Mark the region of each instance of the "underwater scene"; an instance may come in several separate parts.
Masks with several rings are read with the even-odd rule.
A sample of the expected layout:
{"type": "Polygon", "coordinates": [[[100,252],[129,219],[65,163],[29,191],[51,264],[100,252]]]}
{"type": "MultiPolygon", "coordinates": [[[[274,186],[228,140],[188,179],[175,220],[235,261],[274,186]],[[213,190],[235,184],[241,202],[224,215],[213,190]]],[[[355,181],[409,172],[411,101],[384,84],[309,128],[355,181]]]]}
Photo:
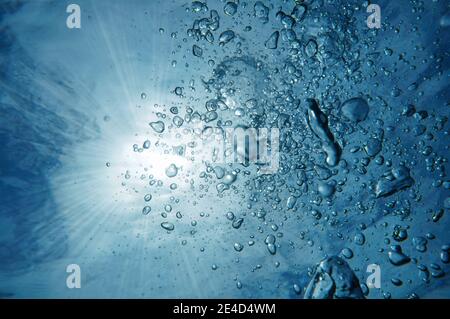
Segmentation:
{"type": "Polygon", "coordinates": [[[450,122],[450,0],[95,0],[0,0],[0,298],[154,298],[407,299],[450,298],[450,122]]]}

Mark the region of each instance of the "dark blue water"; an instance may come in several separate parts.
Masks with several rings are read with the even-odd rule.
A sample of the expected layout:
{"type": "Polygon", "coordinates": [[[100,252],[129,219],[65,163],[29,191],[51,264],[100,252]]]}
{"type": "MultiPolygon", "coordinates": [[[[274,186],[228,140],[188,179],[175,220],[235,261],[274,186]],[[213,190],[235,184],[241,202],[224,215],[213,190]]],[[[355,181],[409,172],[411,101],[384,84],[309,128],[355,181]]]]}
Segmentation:
{"type": "Polygon", "coordinates": [[[176,297],[207,298],[218,297],[269,298],[338,297],[395,298],[450,298],[449,266],[450,224],[449,130],[450,100],[449,80],[450,2],[443,0],[380,0],[381,29],[367,27],[367,1],[338,0],[220,1],[76,0],[81,10],[81,28],[68,29],[65,1],[0,1],[0,297],[30,297],[176,297]],[[205,132],[238,128],[279,129],[279,168],[263,175],[260,163],[213,163],[200,156],[219,146],[219,141],[203,142],[205,132]],[[77,263],[81,270],[81,289],[68,289],[66,266],[77,263]],[[368,265],[376,265],[380,272],[380,288],[367,287],[368,265]]]}

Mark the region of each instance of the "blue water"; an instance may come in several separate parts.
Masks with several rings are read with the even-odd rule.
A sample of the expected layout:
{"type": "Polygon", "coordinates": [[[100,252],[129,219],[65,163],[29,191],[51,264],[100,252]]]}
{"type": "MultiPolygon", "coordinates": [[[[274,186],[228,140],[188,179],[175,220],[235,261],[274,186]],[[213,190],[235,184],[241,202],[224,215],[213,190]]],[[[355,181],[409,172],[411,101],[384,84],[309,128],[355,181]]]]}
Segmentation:
{"type": "Polygon", "coordinates": [[[337,254],[350,266],[367,298],[450,298],[448,257],[450,241],[449,115],[450,3],[444,0],[379,0],[382,28],[368,29],[367,1],[313,0],[296,1],[204,1],[122,0],[76,1],[81,10],[81,29],[67,28],[66,1],[1,1],[0,9],[0,296],[14,298],[142,298],[224,298],[302,298],[320,260],[337,254]],[[280,128],[280,167],[274,174],[259,174],[259,165],[232,163],[209,164],[198,160],[199,145],[180,142],[183,130],[202,131],[206,127],[280,128]],[[66,266],[75,263],[81,268],[81,288],[68,289],[66,266]],[[368,288],[366,282],[370,263],[381,267],[381,288],[368,288]],[[315,100],[320,111],[311,111],[309,98],[315,100]]]}

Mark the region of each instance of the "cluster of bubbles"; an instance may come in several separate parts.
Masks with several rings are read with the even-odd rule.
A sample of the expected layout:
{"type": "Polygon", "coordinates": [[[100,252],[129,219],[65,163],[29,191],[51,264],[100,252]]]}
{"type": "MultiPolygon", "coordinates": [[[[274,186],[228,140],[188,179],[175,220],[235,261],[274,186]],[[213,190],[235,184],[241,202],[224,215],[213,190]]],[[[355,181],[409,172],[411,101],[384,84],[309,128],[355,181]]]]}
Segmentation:
{"type": "MultiPolygon", "coordinates": [[[[370,294],[366,285],[358,281],[348,263],[360,252],[382,246],[378,251],[395,267],[413,263],[419,268],[419,281],[427,282],[446,276],[443,268],[449,261],[449,245],[445,243],[431,255],[438,256],[439,262],[426,263],[420,255],[428,251],[428,243],[437,239],[432,233],[420,234],[414,227],[414,236],[409,236],[409,225],[413,225],[418,214],[425,214],[429,217],[422,229],[427,229],[427,224],[439,224],[450,208],[450,181],[446,174],[449,144],[442,146],[441,140],[448,140],[448,104],[429,109],[419,105],[420,84],[415,82],[386,88],[383,81],[394,80],[395,70],[405,68],[414,70],[419,67],[420,49],[407,55],[392,48],[379,48],[376,43],[388,29],[399,34],[400,26],[388,24],[378,31],[360,27],[368,1],[280,1],[279,6],[267,1],[243,1],[235,0],[215,3],[194,1],[186,10],[190,18],[183,45],[189,44],[191,56],[205,62],[211,69],[210,75],[202,76],[200,81],[190,100],[183,86],[175,88],[173,94],[184,101],[184,107],[173,106],[168,113],[148,124],[156,135],[155,140],[144,140],[141,148],[135,144],[134,150],[152,152],[152,147],[162,143],[169,127],[190,129],[194,123],[203,130],[233,128],[280,128],[280,168],[275,174],[258,174],[259,167],[241,163],[224,164],[205,162],[203,172],[192,172],[199,177],[194,183],[214,200],[219,201],[225,197],[233,197],[242,208],[242,212],[218,212],[231,228],[249,232],[248,247],[260,240],[268,257],[275,256],[285,247],[290,245],[281,229],[294,229],[288,224],[297,223],[309,230],[298,232],[297,240],[304,243],[305,250],[315,249],[327,258],[310,271],[312,280],[308,287],[294,283],[294,292],[312,298],[361,298],[370,294]],[[337,251],[327,251],[316,244],[311,229],[336,238],[345,245],[337,251]],[[441,194],[429,212],[416,211],[414,207],[423,204],[423,189],[432,187],[441,194]],[[406,253],[402,246],[409,241],[416,250],[406,253]],[[201,89],[206,93],[201,99],[194,95],[201,89]],[[346,281],[333,277],[342,272],[346,281]],[[345,293],[339,287],[352,287],[345,293]],[[374,238],[381,238],[381,242],[373,242],[374,238]],[[211,181],[216,189],[210,190],[211,181]]],[[[169,180],[179,178],[179,167],[168,162],[164,173],[169,180]]],[[[247,246],[229,237],[230,246],[235,253],[244,254],[247,246]]],[[[154,214],[150,205],[152,195],[146,194],[142,215],[154,214]]],[[[162,231],[176,232],[174,222],[162,221],[162,231]]],[[[431,58],[441,76],[442,56],[434,54],[431,58]]],[[[423,13],[423,2],[413,1],[416,15],[423,13]]],[[[404,285],[397,275],[390,279],[394,288],[404,285]]],[[[365,263],[383,263],[378,254],[375,258],[366,257],[365,263]]],[[[387,299],[392,295],[387,287],[382,293],[387,299]]],[[[171,207],[165,207],[164,217],[171,213],[171,207]]],[[[235,285],[240,289],[246,284],[239,280],[235,285]]],[[[169,187],[174,192],[177,188],[173,182],[169,187]]],[[[175,212],[178,219],[182,218],[182,212],[175,212]]],[[[205,196],[201,191],[191,196],[205,196]]],[[[214,263],[211,270],[219,269],[214,263]]],[[[415,292],[408,297],[418,297],[415,292]]]]}

